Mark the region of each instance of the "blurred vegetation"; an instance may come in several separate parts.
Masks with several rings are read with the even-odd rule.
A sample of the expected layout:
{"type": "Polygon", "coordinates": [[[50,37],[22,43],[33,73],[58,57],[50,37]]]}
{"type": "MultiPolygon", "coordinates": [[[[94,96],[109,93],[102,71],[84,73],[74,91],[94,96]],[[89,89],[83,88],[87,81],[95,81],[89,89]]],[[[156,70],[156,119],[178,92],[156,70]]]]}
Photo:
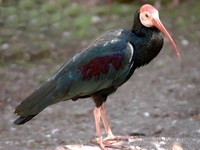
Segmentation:
{"type": "MultiPolygon", "coordinates": [[[[97,5],[90,5],[89,3],[72,0],[6,0],[1,2],[0,11],[0,64],[4,64],[10,62],[23,63],[23,60],[27,62],[37,60],[44,58],[52,57],[59,60],[61,56],[64,57],[62,52],[59,56],[59,49],[66,49],[66,47],[77,45],[76,47],[80,46],[80,41],[89,39],[97,36],[101,33],[112,28],[127,27],[131,27],[132,23],[133,13],[138,9],[141,4],[135,2],[122,4],[113,2],[110,5],[106,0],[97,5]]],[[[191,21],[195,26],[200,23],[200,18],[199,11],[200,13],[199,5],[194,5],[198,2],[197,0],[192,2],[183,3],[176,8],[178,9],[170,9],[167,7],[162,7],[161,15],[161,19],[166,21],[169,29],[176,28],[178,33],[189,29],[193,30],[193,26],[191,26],[191,21]],[[189,6],[191,9],[189,14],[198,14],[196,15],[189,15],[187,10],[189,6]]],[[[196,31],[195,33],[189,35],[191,40],[193,40],[198,36],[196,31]]]]}

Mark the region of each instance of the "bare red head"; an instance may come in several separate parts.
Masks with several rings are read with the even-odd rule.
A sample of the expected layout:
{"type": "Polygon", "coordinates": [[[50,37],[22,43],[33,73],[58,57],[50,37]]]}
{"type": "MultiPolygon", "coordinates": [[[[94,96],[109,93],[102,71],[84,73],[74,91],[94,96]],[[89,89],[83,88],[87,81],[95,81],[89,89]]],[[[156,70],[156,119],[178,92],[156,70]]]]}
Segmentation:
{"type": "Polygon", "coordinates": [[[143,5],[140,9],[140,20],[143,25],[147,27],[155,27],[159,29],[169,40],[174,48],[175,51],[177,56],[180,60],[180,57],[181,59],[179,51],[175,43],[166,29],[161,22],[159,18],[159,14],[157,9],[151,5],[147,4],[143,5]]]}

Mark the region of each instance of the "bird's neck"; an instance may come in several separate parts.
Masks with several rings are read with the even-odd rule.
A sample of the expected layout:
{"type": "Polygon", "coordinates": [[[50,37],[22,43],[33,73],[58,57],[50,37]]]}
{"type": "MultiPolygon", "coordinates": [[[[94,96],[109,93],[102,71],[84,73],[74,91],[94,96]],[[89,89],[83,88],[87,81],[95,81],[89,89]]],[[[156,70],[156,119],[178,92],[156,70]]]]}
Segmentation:
{"type": "Polygon", "coordinates": [[[135,13],[134,20],[133,24],[132,31],[133,32],[136,34],[140,34],[140,31],[142,27],[142,25],[139,18],[139,11],[138,9],[135,13]]]}
{"type": "Polygon", "coordinates": [[[135,49],[134,64],[136,65],[135,68],[138,68],[147,64],[158,55],[158,54],[161,50],[163,45],[163,36],[161,32],[156,28],[155,27],[151,28],[148,28],[142,25],[139,18],[139,11],[138,11],[135,13],[134,22],[132,29],[133,34],[137,37],[137,40],[134,40],[133,43],[135,49]]]}

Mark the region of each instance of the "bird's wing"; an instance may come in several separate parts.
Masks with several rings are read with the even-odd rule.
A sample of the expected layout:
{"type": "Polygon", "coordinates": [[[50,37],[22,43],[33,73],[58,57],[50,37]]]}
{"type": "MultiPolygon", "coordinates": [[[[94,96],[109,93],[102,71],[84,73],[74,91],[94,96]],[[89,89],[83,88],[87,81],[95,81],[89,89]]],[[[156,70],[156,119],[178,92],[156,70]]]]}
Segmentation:
{"type": "Polygon", "coordinates": [[[132,60],[134,50],[132,45],[124,39],[120,37],[122,30],[116,30],[106,33],[96,40],[86,49],[75,56],[54,75],[51,79],[53,80],[57,80],[57,89],[60,95],[64,94],[64,99],[69,99],[74,97],[85,96],[113,86],[117,87],[124,83],[127,76],[133,63],[132,60]]]}

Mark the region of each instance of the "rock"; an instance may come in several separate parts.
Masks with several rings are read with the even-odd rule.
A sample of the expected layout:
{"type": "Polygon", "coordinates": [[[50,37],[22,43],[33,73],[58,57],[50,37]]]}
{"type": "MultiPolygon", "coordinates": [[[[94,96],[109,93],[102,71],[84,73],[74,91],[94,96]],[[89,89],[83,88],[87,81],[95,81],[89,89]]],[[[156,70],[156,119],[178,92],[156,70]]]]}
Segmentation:
{"type": "Polygon", "coordinates": [[[10,46],[8,43],[5,43],[1,45],[1,49],[4,50],[8,49],[10,46]]]}
{"type": "Polygon", "coordinates": [[[95,24],[101,22],[101,18],[98,16],[92,16],[91,21],[91,22],[95,24]]]}
{"type": "MultiPolygon", "coordinates": [[[[121,141],[117,141],[120,142],[121,149],[132,150],[151,150],[149,149],[158,150],[170,150],[168,149],[175,150],[186,150],[199,149],[200,147],[200,139],[188,138],[176,138],[160,137],[156,138],[158,137],[135,137],[129,136],[131,137],[125,137],[129,139],[127,140],[121,141]]],[[[55,149],[56,150],[100,150],[100,148],[98,146],[90,144],[88,145],[76,144],[78,145],[72,145],[60,146],[55,149]]],[[[120,149],[114,148],[107,148],[107,150],[118,150],[120,149]]]]}

